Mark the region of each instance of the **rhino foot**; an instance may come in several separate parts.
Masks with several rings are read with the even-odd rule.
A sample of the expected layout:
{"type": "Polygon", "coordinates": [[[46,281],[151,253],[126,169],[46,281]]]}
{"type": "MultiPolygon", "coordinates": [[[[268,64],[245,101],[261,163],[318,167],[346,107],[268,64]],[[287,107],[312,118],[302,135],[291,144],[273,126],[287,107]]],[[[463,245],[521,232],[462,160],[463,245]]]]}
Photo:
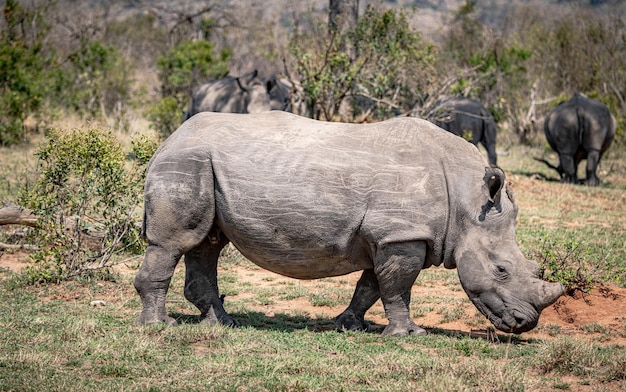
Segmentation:
{"type": "Polygon", "coordinates": [[[219,312],[222,314],[218,317],[214,308],[215,307],[211,307],[208,312],[201,314],[201,322],[210,325],[223,325],[229,327],[238,327],[239,323],[233,318],[225,312],[219,312]]]}
{"type": "Polygon", "coordinates": [[[408,322],[396,322],[390,321],[389,325],[383,330],[382,335],[385,336],[404,336],[413,335],[422,336],[427,334],[426,330],[418,326],[413,322],[409,320],[408,322]]]}
{"type": "Polygon", "coordinates": [[[173,318],[166,315],[146,315],[142,312],[138,319],[138,323],[144,325],[163,323],[169,326],[176,326],[178,325],[177,321],[173,318]]]}
{"type": "Polygon", "coordinates": [[[365,322],[364,317],[359,317],[355,315],[352,311],[347,310],[335,318],[335,325],[339,331],[347,330],[352,331],[370,331],[371,329],[369,323],[365,322]]]}

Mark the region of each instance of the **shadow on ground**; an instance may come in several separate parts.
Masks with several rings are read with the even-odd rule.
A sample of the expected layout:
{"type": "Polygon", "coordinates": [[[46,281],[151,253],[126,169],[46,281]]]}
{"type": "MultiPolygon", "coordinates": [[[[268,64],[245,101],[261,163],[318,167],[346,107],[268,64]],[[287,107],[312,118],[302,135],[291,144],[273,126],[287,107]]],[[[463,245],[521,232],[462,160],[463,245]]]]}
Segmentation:
{"type": "MultiPolygon", "coordinates": [[[[283,332],[293,332],[297,330],[308,330],[314,332],[320,332],[337,331],[333,318],[313,318],[306,316],[295,316],[283,313],[279,313],[269,316],[261,312],[256,312],[252,311],[243,313],[233,313],[230,315],[239,322],[239,327],[251,327],[260,330],[269,330],[283,332]]],[[[436,328],[425,328],[429,335],[436,335],[459,338],[466,337],[485,340],[494,343],[501,343],[518,344],[529,343],[529,340],[521,339],[518,335],[510,334],[498,333],[492,328],[477,330],[473,330],[469,332],[459,330],[436,328]]],[[[197,324],[201,321],[199,315],[192,315],[177,313],[170,315],[177,320],[179,324],[197,324]]],[[[386,326],[366,320],[370,323],[370,330],[365,333],[381,334],[386,326]]]]}

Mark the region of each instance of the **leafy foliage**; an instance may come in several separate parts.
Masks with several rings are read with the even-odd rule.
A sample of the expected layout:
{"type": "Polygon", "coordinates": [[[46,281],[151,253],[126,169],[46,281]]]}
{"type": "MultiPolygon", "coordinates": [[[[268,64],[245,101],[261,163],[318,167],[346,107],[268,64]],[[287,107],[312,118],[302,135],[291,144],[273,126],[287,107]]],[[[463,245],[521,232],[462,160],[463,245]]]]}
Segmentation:
{"type": "Polygon", "coordinates": [[[168,136],[178,128],[182,121],[182,112],[180,106],[175,97],[170,96],[168,97],[164,97],[147,109],[146,114],[147,118],[151,121],[152,128],[157,130],[161,138],[165,139],[168,136]]]}
{"type": "Polygon", "coordinates": [[[402,11],[392,10],[380,10],[369,6],[354,28],[343,31],[326,30],[326,24],[318,24],[315,31],[308,34],[295,34],[291,39],[290,49],[296,64],[295,69],[301,81],[310,111],[318,119],[332,120],[338,115],[351,117],[360,110],[368,111],[366,117],[375,111],[379,111],[378,119],[387,117],[396,110],[406,110],[413,102],[420,80],[419,70],[426,69],[431,70],[434,63],[435,50],[433,46],[423,41],[420,35],[409,28],[406,16],[402,11]],[[350,101],[354,109],[352,113],[344,114],[340,112],[343,103],[350,101]]]}
{"type": "Polygon", "coordinates": [[[43,33],[48,30],[44,16],[45,8],[41,6],[32,10],[23,8],[17,0],[7,0],[4,9],[4,20],[6,28],[0,31],[0,113],[0,145],[10,145],[20,142],[25,138],[24,121],[31,114],[39,110],[46,93],[50,89],[51,73],[46,66],[51,57],[42,51],[41,41],[43,33]]]}
{"type": "Polygon", "coordinates": [[[65,92],[60,96],[65,100],[65,104],[73,109],[84,117],[102,119],[116,110],[116,105],[120,102],[127,102],[130,98],[130,77],[132,69],[129,63],[124,59],[116,48],[110,45],[104,44],[99,41],[81,42],[78,50],[68,56],[69,64],[57,80],[59,89],[65,92]]]}
{"type": "Polygon", "coordinates": [[[135,155],[142,157],[141,162],[135,162],[128,167],[121,146],[110,133],[93,127],[85,130],[51,130],[47,136],[46,141],[37,151],[39,166],[33,182],[25,185],[21,192],[20,203],[33,210],[38,217],[38,225],[33,234],[35,241],[41,248],[30,255],[36,264],[26,270],[30,282],[60,281],[90,270],[107,267],[113,255],[120,252],[139,252],[143,247],[140,240],[139,227],[135,224],[134,213],[140,200],[146,157],[154,151],[156,143],[149,143],[146,138],[135,143],[135,155]]]}
{"type": "Polygon", "coordinates": [[[180,125],[183,112],[188,105],[193,88],[197,86],[203,81],[209,79],[215,79],[226,75],[228,71],[228,61],[231,54],[226,50],[222,51],[217,57],[214,53],[214,45],[204,40],[193,41],[187,40],[182,42],[157,59],[157,66],[159,73],[159,79],[161,83],[161,99],[149,111],[148,115],[152,122],[154,128],[158,130],[161,135],[167,136],[180,125]]]}
{"type": "Polygon", "coordinates": [[[126,103],[130,101],[132,67],[116,48],[88,35],[76,34],[66,39],[70,42],[64,47],[51,44],[51,27],[49,23],[56,2],[38,2],[29,8],[14,0],[8,0],[4,10],[4,29],[0,30],[0,109],[3,115],[0,121],[0,145],[13,144],[25,139],[25,119],[32,115],[42,119],[48,118],[55,109],[71,109],[83,117],[103,119],[110,115],[121,116],[126,103]]]}
{"type": "Polygon", "coordinates": [[[592,250],[578,242],[570,240],[558,240],[545,233],[539,249],[535,251],[532,257],[537,259],[542,268],[544,278],[550,281],[559,282],[564,285],[566,294],[572,296],[577,292],[587,293],[592,289],[609,280],[607,272],[614,277],[618,277],[626,271],[619,271],[620,267],[617,265],[612,267],[607,265],[607,257],[592,250]]]}

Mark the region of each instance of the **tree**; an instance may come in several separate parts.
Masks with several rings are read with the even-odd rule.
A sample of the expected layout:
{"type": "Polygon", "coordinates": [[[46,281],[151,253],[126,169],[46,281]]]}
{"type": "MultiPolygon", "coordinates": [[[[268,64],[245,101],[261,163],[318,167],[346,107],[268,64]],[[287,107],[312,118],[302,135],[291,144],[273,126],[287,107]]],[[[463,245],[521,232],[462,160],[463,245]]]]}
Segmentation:
{"type": "Polygon", "coordinates": [[[172,48],[162,56],[157,59],[157,64],[159,79],[161,83],[161,99],[148,111],[148,116],[161,135],[166,136],[173,132],[181,124],[184,110],[188,107],[190,98],[193,88],[199,85],[202,81],[220,78],[226,75],[228,71],[228,61],[230,57],[229,51],[224,50],[216,56],[213,44],[204,40],[184,41],[172,48]]]}
{"type": "Polygon", "coordinates": [[[46,52],[43,47],[43,42],[49,27],[45,22],[46,5],[39,5],[33,8],[23,8],[17,0],[7,0],[4,9],[4,21],[0,35],[0,113],[0,145],[8,145],[18,143],[26,137],[24,122],[28,116],[38,111],[42,104],[46,93],[50,90],[53,73],[46,68],[46,64],[53,59],[53,53],[46,52]]]}
{"type": "Polygon", "coordinates": [[[395,111],[408,111],[415,101],[415,97],[429,78],[422,78],[425,70],[432,71],[436,52],[433,46],[423,41],[419,34],[410,30],[405,13],[393,9],[381,10],[369,6],[355,26],[343,32],[329,28],[324,23],[318,24],[310,34],[295,33],[291,38],[291,51],[295,64],[295,71],[302,85],[309,109],[315,119],[334,120],[339,117],[346,121],[353,120],[354,114],[359,114],[362,121],[371,115],[383,118],[395,111]],[[352,113],[340,113],[341,106],[347,102],[351,103],[352,113]]]}
{"type": "Polygon", "coordinates": [[[356,25],[358,18],[359,4],[359,0],[329,0],[329,14],[328,25],[330,33],[344,33],[352,28],[356,25]]]}

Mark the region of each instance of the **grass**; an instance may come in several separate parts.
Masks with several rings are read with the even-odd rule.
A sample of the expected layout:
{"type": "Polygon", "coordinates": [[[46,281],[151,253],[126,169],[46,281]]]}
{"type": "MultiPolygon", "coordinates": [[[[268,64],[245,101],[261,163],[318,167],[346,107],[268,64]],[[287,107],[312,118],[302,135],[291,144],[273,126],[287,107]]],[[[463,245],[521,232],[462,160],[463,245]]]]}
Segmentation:
{"type": "MultiPolygon", "coordinates": [[[[331,319],[297,311],[267,315],[254,310],[247,301],[227,301],[227,308],[242,324],[240,328],[228,328],[198,324],[197,311],[181,298],[184,270],[178,268],[169,295],[168,309],[181,323],[180,327],[138,326],[135,321],[140,305],[131,283],[133,276],[119,275],[108,281],[88,280],[67,282],[57,285],[16,287],[11,285],[10,275],[5,276],[0,287],[0,390],[103,390],[161,391],[196,390],[247,390],[256,391],[279,390],[385,390],[508,391],[545,390],[545,384],[555,388],[573,380],[601,385],[607,388],[626,388],[626,346],[602,345],[562,337],[521,343],[516,337],[500,335],[500,344],[432,328],[428,336],[400,338],[383,337],[376,333],[335,333],[331,319]],[[105,298],[105,307],[91,307],[89,301],[105,298]]],[[[451,302],[450,318],[463,310],[461,300],[451,302]]],[[[591,324],[584,328],[590,334],[602,333],[600,326],[591,324]]],[[[258,292],[253,288],[247,288],[240,282],[239,291],[258,292]]],[[[272,282],[284,289],[291,285],[272,282]]],[[[240,280],[232,279],[234,286],[240,280]]]]}
{"type": "MultiPolygon", "coordinates": [[[[602,162],[599,172],[602,183],[601,187],[589,187],[557,183],[556,173],[542,164],[531,159],[534,156],[542,156],[542,148],[518,147],[510,149],[510,154],[502,158],[500,162],[512,184],[519,207],[519,213],[517,223],[517,238],[523,253],[528,257],[536,259],[541,256],[540,252],[548,239],[552,247],[558,250],[572,245],[576,246],[579,258],[584,260],[585,268],[593,270],[595,280],[602,282],[612,282],[626,288],[626,169],[624,153],[620,151],[610,151],[602,162]]],[[[547,157],[554,163],[559,162],[555,154],[551,153],[547,157]]]]}

